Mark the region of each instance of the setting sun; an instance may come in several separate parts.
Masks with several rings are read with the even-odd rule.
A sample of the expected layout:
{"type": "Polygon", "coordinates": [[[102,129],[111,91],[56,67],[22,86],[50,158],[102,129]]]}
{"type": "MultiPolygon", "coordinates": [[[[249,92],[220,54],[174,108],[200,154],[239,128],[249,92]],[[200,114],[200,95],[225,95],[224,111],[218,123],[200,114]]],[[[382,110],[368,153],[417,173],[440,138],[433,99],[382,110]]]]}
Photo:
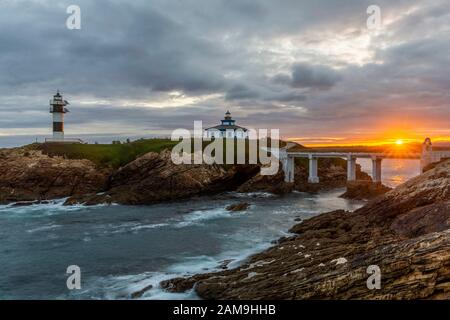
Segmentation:
{"type": "Polygon", "coordinates": [[[395,144],[396,142],[396,145],[403,145],[404,141],[403,143],[403,140],[399,139],[400,140],[396,140],[395,144]]]}

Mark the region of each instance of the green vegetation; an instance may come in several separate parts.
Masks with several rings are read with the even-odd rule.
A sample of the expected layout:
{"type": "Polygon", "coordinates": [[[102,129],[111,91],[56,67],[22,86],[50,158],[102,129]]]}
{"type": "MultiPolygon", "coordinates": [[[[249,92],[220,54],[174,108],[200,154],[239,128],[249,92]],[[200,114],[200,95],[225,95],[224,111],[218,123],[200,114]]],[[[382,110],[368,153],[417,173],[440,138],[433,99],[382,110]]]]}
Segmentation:
{"type": "MultiPolygon", "coordinates": [[[[73,144],[55,143],[33,144],[25,147],[29,149],[38,149],[50,156],[60,156],[69,159],[88,159],[100,166],[110,166],[114,168],[118,168],[149,152],[160,152],[165,149],[171,149],[180,142],[167,139],[141,139],[133,142],[121,143],[116,141],[111,144],[73,144]]],[[[250,146],[248,140],[245,140],[245,160],[248,164],[250,146]]],[[[237,160],[237,152],[238,144],[234,143],[234,153],[235,163],[237,160]]],[[[226,142],[224,141],[223,147],[224,163],[226,162],[225,156],[226,152],[226,142]]],[[[212,142],[209,141],[202,141],[203,149],[212,142]]],[[[191,152],[194,152],[194,140],[191,140],[191,152]]],[[[279,141],[280,148],[285,146],[285,142],[279,141]]],[[[272,142],[269,138],[267,145],[269,148],[272,142]]],[[[258,148],[260,143],[258,141],[255,148],[258,148]]]]}
{"type": "MultiPolygon", "coordinates": [[[[259,156],[259,148],[263,146],[269,148],[271,147],[273,142],[269,138],[263,145],[260,140],[252,140],[252,145],[250,140],[246,139],[224,139],[223,142],[222,161],[227,168],[227,143],[231,143],[233,148],[233,163],[238,163],[238,155],[243,149],[244,154],[241,160],[244,160],[246,164],[250,164],[250,149],[252,152],[256,152],[256,154],[252,154],[257,157],[252,161],[256,160],[258,164],[262,162],[259,156]]],[[[213,142],[210,141],[203,141],[203,150],[213,142]]],[[[278,143],[278,147],[283,147],[287,144],[285,142],[280,140],[278,143]]],[[[215,151],[211,154],[216,158],[219,158],[215,151]]],[[[270,156],[270,152],[268,152],[267,156],[270,156]]]]}
{"type": "Polygon", "coordinates": [[[101,166],[110,166],[116,168],[124,165],[149,152],[159,152],[165,149],[170,149],[178,143],[165,139],[141,139],[130,143],[116,144],[70,144],[46,143],[39,146],[42,151],[50,156],[62,156],[69,159],[88,159],[101,166]]]}

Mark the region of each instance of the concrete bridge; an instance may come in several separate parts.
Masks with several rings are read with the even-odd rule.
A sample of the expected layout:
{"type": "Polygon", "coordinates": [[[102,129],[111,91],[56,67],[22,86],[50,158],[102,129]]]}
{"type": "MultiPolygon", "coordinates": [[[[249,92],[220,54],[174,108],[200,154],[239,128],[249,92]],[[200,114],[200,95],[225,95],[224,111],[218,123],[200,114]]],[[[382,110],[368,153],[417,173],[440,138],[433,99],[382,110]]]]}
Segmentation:
{"type": "Polygon", "coordinates": [[[383,159],[416,159],[421,160],[421,171],[428,165],[432,163],[438,162],[445,158],[450,158],[450,151],[433,151],[431,139],[427,138],[423,144],[421,153],[393,154],[382,152],[343,152],[295,151],[291,152],[287,149],[280,149],[280,159],[282,163],[286,182],[294,182],[295,171],[295,158],[305,158],[309,159],[309,170],[308,183],[319,183],[318,170],[318,158],[342,158],[347,160],[347,181],[356,181],[356,160],[359,158],[367,158],[372,160],[372,176],[373,182],[377,183],[381,182],[382,172],[381,164],[383,159]]]}

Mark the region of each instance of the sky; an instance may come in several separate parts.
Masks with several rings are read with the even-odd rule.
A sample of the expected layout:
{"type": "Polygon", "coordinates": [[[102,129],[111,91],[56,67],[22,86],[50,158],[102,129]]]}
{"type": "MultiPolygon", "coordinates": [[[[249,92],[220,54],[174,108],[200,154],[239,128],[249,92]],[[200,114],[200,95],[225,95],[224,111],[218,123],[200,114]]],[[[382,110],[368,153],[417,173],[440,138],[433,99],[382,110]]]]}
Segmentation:
{"type": "Polygon", "coordinates": [[[249,128],[279,129],[281,136],[307,145],[380,143],[398,140],[421,141],[428,135],[434,140],[450,140],[450,2],[446,0],[341,0],[337,1],[311,0],[75,0],[65,1],[43,0],[0,0],[0,146],[11,146],[38,141],[51,136],[51,116],[49,112],[49,100],[58,88],[70,103],[65,128],[67,136],[103,142],[119,139],[169,135],[176,128],[193,129],[193,120],[202,120],[205,127],[217,125],[229,109],[238,125],[249,128]],[[81,10],[81,30],[67,29],[67,6],[77,4],[81,10]],[[367,8],[374,4],[380,8],[381,24],[375,29],[367,27],[367,8]]]}

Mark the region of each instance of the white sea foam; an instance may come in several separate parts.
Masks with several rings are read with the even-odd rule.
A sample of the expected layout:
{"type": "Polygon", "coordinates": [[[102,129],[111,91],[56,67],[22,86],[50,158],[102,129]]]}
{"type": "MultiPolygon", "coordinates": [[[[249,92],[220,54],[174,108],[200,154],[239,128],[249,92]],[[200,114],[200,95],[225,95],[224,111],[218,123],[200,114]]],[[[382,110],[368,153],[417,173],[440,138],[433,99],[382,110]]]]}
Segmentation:
{"type": "MultiPolygon", "coordinates": [[[[99,277],[95,277],[85,280],[85,285],[82,290],[70,293],[70,298],[84,297],[88,296],[92,299],[106,299],[110,300],[125,299],[132,299],[134,294],[143,290],[142,294],[136,299],[169,300],[192,300],[199,299],[194,290],[190,290],[183,293],[171,293],[164,290],[160,287],[160,283],[165,280],[171,279],[181,275],[161,272],[146,272],[141,274],[133,275],[99,277]]],[[[68,297],[59,297],[63,299],[68,297]]]]}
{"type": "Polygon", "coordinates": [[[174,224],[174,227],[181,228],[189,226],[201,224],[208,220],[218,219],[223,218],[230,218],[235,217],[240,214],[235,212],[231,213],[224,208],[215,208],[217,209],[205,210],[200,210],[194,211],[184,216],[181,221],[174,224]]]}
{"type": "Polygon", "coordinates": [[[147,229],[152,229],[164,227],[169,225],[171,224],[165,223],[158,223],[154,224],[148,224],[138,225],[131,228],[132,231],[137,231],[147,229]]]}
{"type": "Polygon", "coordinates": [[[227,194],[234,197],[239,198],[273,198],[278,196],[274,194],[266,192],[250,192],[246,193],[234,192],[228,192],[227,194]]]}
{"type": "Polygon", "coordinates": [[[215,256],[209,256],[205,255],[181,258],[179,262],[171,265],[161,272],[146,272],[141,274],[118,276],[112,276],[97,278],[91,281],[86,281],[91,284],[84,292],[80,292],[81,296],[89,295],[93,298],[98,299],[132,299],[132,294],[140,291],[145,288],[151,287],[145,291],[139,299],[164,300],[173,300],[200,299],[193,289],[182,293],[174,293],[168,292],[160,287],[160,282],[179,277],[188,277],[197,274],[209,272],[219,271],[225,260],[230,261],[227,266],[229,268],[236,268],[240,266],[248,260],[249,256],[262,251],[271,246],[270,242],[259,242],[258,244],[247,248],[237,248],[231,251],[227,250],[215,256]]]}
{"type": "Polygon", "coordinates": [[[134,233],[143,230],[160,228],[171,225],[168,223],[156,223],[152,224],[152,223],[127,222],[116,225],[112,225],[110,224],[105,226],[105,225],[100,226],[100,227],[106,229],[102,232],[105,234],[115,234],[130,233],[134,233]]]}
{"type": "Polygon", "coordinates": [[[15,203],[0,206],[0,214],[12,214],[16,216],[20,216],[25,215],[33,217],[52,216],[52,215],[61,214],[83,210],[92,210],[101,207],[107,206],[107,204],[102,204],[94,206],[86,206],[81,204],[68,206],[63,205],[68,198],[62,198],[60,199],[50,200],[44,203],[34,203],[26,205],[18,205],[15,203]]]}
{"type": "Polygon", "coordinates": [[[62,227],[61,225],[53,224],[49,224],[45,225],[38,227],[27,230],[28,233],[32,233],[44,231],[48,231],[54,229],[62,227]]]}

